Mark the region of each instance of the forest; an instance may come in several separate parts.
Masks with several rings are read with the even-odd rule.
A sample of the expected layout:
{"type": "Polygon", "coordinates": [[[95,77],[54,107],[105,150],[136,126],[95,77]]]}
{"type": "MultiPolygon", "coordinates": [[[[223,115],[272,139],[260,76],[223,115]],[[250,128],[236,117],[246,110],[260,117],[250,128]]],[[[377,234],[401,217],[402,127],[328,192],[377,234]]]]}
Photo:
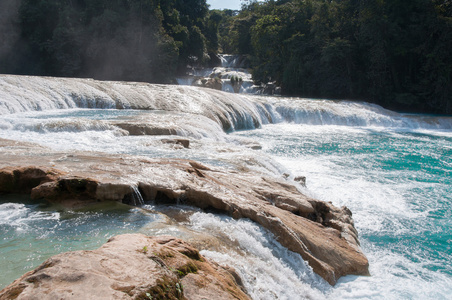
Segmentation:
{"type": "Polygon", "coordinates": [[[0,47],[0,73],[82,77],[111,80],[129,80],[171,84],[176,76],[186,71],[186,65],[203,66],[214,63],[216,53],[242,54],[247,57],[254,80],[258,83],[272,82],[281,87],[282,95],[336,99],[353,99],[372,102],[397,111],[452,114],[452,2],[448,0],[292,0],[243,1],[241,11],[223,10],[210,10],[205,0],[21,0],[4,0],[3,8],[9,3],[8,11],[17,11],[1,21],[0,34],[6,42],[0,47]]]}
{"type": "Polygon", "coordinates": [[[0,52],[0,73],[6,73],[74,77],[89,77],[108,80],[128,80],[161,83],[168,83],[179,72],[181,67],[191,63],[202,64],[208,59],[208,51],[216,51],[206,38],[208,30],[208,16],[209,10],[205,0],[48,0],[1,0],[8,2],[11,13],[15,12],[16,16],[8,16],[11,20],[9,27],[10,31],[16,30],[16,38],[10,38],[12,45],[0,52]]]}

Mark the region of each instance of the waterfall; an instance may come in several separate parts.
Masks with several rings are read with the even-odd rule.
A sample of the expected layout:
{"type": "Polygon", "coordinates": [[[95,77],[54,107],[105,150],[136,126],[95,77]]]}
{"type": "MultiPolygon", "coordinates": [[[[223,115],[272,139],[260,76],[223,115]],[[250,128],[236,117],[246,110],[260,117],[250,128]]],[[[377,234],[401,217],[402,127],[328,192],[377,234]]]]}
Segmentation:
{"type": "Polygon", "coordinates": [[[144,205],[144,200],[139,190],[137,185],[131,185],[132,191],[132,205],[136,206],[140,206],[144,205]]]}
{"type": "MultiPolygon", "coordinates": [[[[177,78],[178,85],[189,85],[213,88],[227,92],[232,93],[261,94],[269,94],[268,86],[263,86],[255,85],[252,79],[252,75],[248,71],[248,66],[247,59],[242,55],[219,54],[220,65],[213,68],[203,68],[190,70],[186,76],[177,78]]],[[[274,87],[271,93],[272,95],[274,92],[274,87]]]]}
{"type": "MultiPolygon", "coordinates": [[[[75,169],[81,165],[76,156],[86,151],[100,155],[120,157],[131,155],[139,159],[188,159],[209,166],[292,180],[295,176],[302,175],[308,178],[307,187],[297,186],[309,196],[351,209],[363,250],[370,259],[371,277],[343,277],[334,288],[328,285],[312,271],[301,258],[278,244],[274,236],[250,221],[234,219],[183,207],[187,199],[179,196],[175,208],[147,206],[133,209],[122,203],[95,203],[100,207],[95,210],[63,210],[59,207],[41,206],[17,195],[1,196],[0,210],[1,252],[7,266],[0,282],[0,289],[42,262],[43,256],[65,251],[100,247],[107,237],[120,233],[139,232],[149,235],[169,234],[203,243],[202,255],[220,263],[234,267],[241,277],[248,292],[255,299],[276,299],[425,298],[446,299],[451,293],[450,246],[452,141],[452,118],[445,116],[400,114],[369,103],[225,93],[217,90],[186,86],[44,77],[0,75],[0,138],[41,145],[36,151],[47,156],[47,149],[61,153],[52,161],[67,160],[75,169]],[[190,141],[190,148],[176,143],[178,139],[167,135],[179,135],[190,141]],[[156,131],[142,135],[132,131],[147,127],[156,131]],[[162,214],[151,213],[160,209],[162,214]]],[[[133,170],[117,180],[125,184],[123,203],[141,207],[144,200],[137,182],[142,181],[133,170]]],[[[186,172],[158,176],[150,170],[144,176],[157,182],[184,176],[186,172]]],[[[94,172],[103,165],[93,164],[90,170],[94,172]]],[[[13,163],[5,158],[4,166],[13,163]]],[[[6,142],[5,151],[12,151],[6,142]]]]}
{"type": "MultiPolygon", "coordinates": [[[[387,110],[377,105],[350,101],[336,101],[232,94],[210,89],[185,86],[159,85],[143,83],[98,81],[87,79],[0,75],[0,115],[6,116],[11,114],[36,111],[70,109],[70,108],[131,109],[174,112],[203,116],[217,123],[225,131],[260,128],[263,124],[282,122],[311,125],[338,125],[342,126],[379,127],[439,130],[452,128],[452,122],[450,117],[406,115],[387,110]]],[[[89,124],[90,130],[104,126],[98,122],[89,124]]],[[[6,128],[10,125],[5,120],[0,120],[0,127],[6,128]]],[[[45,125],[47,131],[57,127],[50,125],[45,125]]]]}
{"type": "Polygon", "coordinates": [[[401,114],[385,109],[378,105],[362,102],[321,100],[293,98],[279,98],[272,101],[274,108],[279,114],[282,120],[290,123],[312,125],[332,125],[362,127],[377,127],[407,129],[452,129],[452,118],[448,117],[413,115],[401,114]]]}
{"type": "Polygon", "coordinates": [[[186,86],[159,85],[143,83],[98,81],[87,79],[38,77],[26,76],[0,75],[0,115],[37,111],[77,108],[104,109],[110,108],[123,109],[158,110],[179,112],[205,116],[215,121],[225,130],[249,129],[259,127],[263,123],[268,123],[266,116],[260,114],[262,104],[250,100],[239,95],[227,94],[211,89],[202,89],[186,86]]]}

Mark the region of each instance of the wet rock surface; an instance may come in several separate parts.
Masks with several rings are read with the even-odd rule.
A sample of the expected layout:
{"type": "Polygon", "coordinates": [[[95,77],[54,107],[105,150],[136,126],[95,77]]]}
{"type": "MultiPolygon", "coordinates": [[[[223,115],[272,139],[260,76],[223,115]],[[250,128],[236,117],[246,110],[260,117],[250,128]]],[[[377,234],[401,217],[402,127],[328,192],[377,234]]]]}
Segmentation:
{"type": "Polygon", "coordinates": [[[150,237],[140,234],[127,234],[113,237],[105,244],[96,250],[68,252],[53,256],[34,270],[25,274],[0,292],[0,299],[250,299],[237,282],[238,277],[234,269],[222,267],[215,263],[209,261],[200,254],[198,250],[182,240],[169,236],[150,237]]]}
{"type": "Polygon", "coordinates": [[[279,242],[290,250],[298,253],[307,261],[314,271],[331,284],[335,284],[340,277],[351,274],[360,275],[368,275],[368,261],[360,249],[357,235],[350,212],[347,208],[337,208],[330,204],[305,196],[297,187],[282,179],[263,176],[254,172],[239,172],[206,166],[194,161],[179,159],[152,159],[122,155],[107,155],[93,152],[85,153],[61,153],[30,144],[0,140],[0,193],[9,193],[17,186],[27,186],[25,193],[30,192],[33,198],[75,206],[98,201],[118,201],[130,204],[134,194],[138,192],[144,201],[152,201],[158,204],[180,203],[192,205],[204,209],[210,209],[239,218],[249,218],[271,231],[279,242]],[[49,174],[38,180],[22,175],[30,173],[49,174]]]}

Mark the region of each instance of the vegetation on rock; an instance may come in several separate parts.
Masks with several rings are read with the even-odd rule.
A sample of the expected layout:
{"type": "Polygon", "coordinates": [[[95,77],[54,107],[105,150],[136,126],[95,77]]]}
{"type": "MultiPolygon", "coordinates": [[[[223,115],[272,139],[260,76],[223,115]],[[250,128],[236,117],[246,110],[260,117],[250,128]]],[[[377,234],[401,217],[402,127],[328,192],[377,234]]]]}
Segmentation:
{"type": "Polygon", "coordinates": [[[108,242],[96,250],[68,252],[56,255],[50,258],[34,270],[28,272],[8,286],[0,292],[0,299],[50,299],[54,298],[63,299],[140,299],[145,300],[156,299],[250,299],[234,278],[235,271],[231,268],[226,268],[202,258],[197,249],[182,240],[169,236],[148,237],[141,234],[126,234],[110,238],[108,242]],[[166,252],[164,259],[155,259],[152,253],[166,252]],[[194,260],[185,255],[187,251],[191,253],[196,253],[200,260],[194,260]],[[188,266],[185,273],[175,273],[172,269],[188,266]],[[143,243],[148,251],[144,252],[143,243]]]}

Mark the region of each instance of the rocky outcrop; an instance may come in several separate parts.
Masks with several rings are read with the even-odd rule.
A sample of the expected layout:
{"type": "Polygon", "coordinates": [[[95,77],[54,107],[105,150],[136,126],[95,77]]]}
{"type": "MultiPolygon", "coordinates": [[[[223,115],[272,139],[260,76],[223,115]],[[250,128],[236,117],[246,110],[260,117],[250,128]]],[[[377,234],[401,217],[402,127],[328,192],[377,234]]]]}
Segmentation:
{"type": "Polygon", "coordinates": [[[28,186],[33,198],[43,198],[53,202],[57,201],[70,205],[77,205],[91,201],[120,201],[131,205],[137,194],[145,201],[152,201],[156,203],[181,203],[193,205],[204,209],[211,208],[238,218],[249,218],[271,231],[282,245],[299,254],[309,263],[313,270],[332,285],[342,276],[351,274],[360,275],[368,275],[368,261],[360,249],[357,235],[350,212],[346,207],[338,208],[330,204],[306,196],[295,186],[282,179],[272,178],[249,172],[238,172],[205,166],[194,161],[178,159],[149,159],[141,157],[106,155],[102,153],[59,153],[28,145],[17,144],[12,147],[10,141],[0,140],[0,192],[10,192],[11,176],[22,179],[16,186],[28,186]],[[41,170],[40,174],[47,174],[48,170],[52,170],[52,176],[41,180],[30,180],[20,174],[30,172],[27,170],[41,170]]]}
{"type": "Polygon", "coordinates": [[[221,91],[223,87],[223,85],[222,80],[218,77],[205,78],[201,77],[195,77],[192,83],[193,86],[201,87],[218,90],[221,91]]]}
{"type": "Polygon", "coordinates": [[[0,292],[0,299],[180,299],[250,299],[236,282],[237,274],[229,268],[224,268],[204,258],[197,250],[182,240],[169,236],[148,237],[141,234],[127,234],[111,238],[108,242],[98,249],[91,251],[82,251],[68,252],[51,257],[34,270],[27,273],[0,292]]]}
{"type": "Polygon", "coordinates": [[[149,112],[139,115],[119,118],[115,120],[105,122],[113,126],[118,127],[125,132],[125,134],[134,136],[145,135],[161,136],[164,135],[177,135],[186,137],[190,137],[198,139],[205,137],[214,137],[224,132],[218,123],[204,116],[198,115],[171,112],[173,113],[161,112],[149,112]]]}
{"type": "Polygon", "coordinates": [[[201,80],[203,88],[204,87],[205,87],[222,91],[222,81],[218,78],[210,78],[208,79],[203,79],[201,80]]]}
{"type": "Polygon", "coordinates": [[[22,167],[16,168],[7,167],[0,170],[0,193],[30,193],[33,188],[44,185],[46,183],[50,182],[54,182],[64,174],[57,170],[50,168],[22,167]]]}

